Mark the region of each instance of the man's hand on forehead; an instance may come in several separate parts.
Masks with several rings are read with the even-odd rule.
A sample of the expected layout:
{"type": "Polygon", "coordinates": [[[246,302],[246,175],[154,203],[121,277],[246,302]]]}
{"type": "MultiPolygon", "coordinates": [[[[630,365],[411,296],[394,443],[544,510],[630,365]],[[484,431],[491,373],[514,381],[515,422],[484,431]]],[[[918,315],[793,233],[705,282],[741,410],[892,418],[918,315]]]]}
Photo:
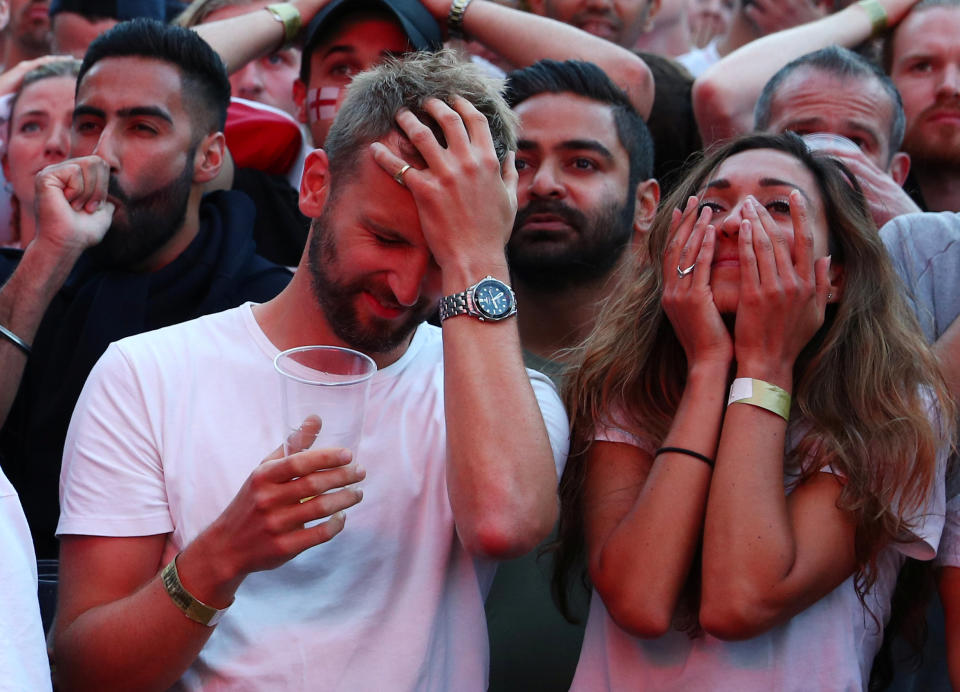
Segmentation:
{"type": "Polygon", "coordinates": [[[517,204],[517,176],[513,152],[509,152],[501,167],[486,118],[467,99],[457,96],[451,106],[437,99],[426,100],[424,110],[439,124],[447,145],[442,146],[430,128],[406,108],[397,113],[396,122],[423,161],[406,160],[378,141],[370,145],[373,158],[383,170],[410,191],[416,204],[425,240],[442,271],[473,271],[469,267],[504,262],[504,248],[511,232],[517,204]]]}

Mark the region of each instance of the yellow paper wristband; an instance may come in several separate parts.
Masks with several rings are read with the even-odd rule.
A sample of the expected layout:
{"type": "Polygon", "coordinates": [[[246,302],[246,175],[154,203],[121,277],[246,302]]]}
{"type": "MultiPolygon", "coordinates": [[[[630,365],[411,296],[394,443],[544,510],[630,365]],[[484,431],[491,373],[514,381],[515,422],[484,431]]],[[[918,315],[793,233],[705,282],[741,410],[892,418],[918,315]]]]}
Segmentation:
{"type": "Polygon", "coordinates": [[[789,421],[791,402],[791,395],[783,389],[777,386],[759,379],[747,378],[736,378],[731,385],[727,404],[740,403],[748,404],[762,408],[772,412],[789,421]]]}
{"type": "Polygon", "coordinates": [[[283,25],[285,38],[282,48],[288,48],[293,44],[301,29],[302,23],[300,12],[296,7],[287,2],[283,2],[269,5],[264,8],[267,11],[279,22],[283,25]]]}
{"type": "Polygon", "coordinates": [[[888,16],[886,11],[882,5],[876,0],[859,0],[858,4],[866,13],[871,22],[872,30],[871,36],[875,37],[887,30],[888,24],[888,16]]]}

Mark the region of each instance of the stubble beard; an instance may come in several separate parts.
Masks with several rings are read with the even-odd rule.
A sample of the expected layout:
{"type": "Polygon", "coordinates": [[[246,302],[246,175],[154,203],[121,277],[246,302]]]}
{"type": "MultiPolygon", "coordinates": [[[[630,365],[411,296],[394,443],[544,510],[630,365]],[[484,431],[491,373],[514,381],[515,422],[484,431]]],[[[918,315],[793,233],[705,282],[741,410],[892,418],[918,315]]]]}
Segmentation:
{"type": "Polygon", "coordinates": [[[314,296],[328,324],[336,336],[349,347],[367,354],[380,354],[392,352],[408,341],[412,333],[430,314],[434,308],[431,302],[423,297],[410,309],[400,322],[395,323],[372,316],[365,325],[358,315],[357,302],[362,292],[370,293],[386,304],[395,303],[394,298],[389,288],[362,276],[350,281],[339,280],[334,274],[338,259],[338,250],[331,230],[328,226],[329,215],[325,212],[321,217],[313,220],[308,251],[308,263],[314,296]]]}
{"type": "Polygon", "coordinates": [[[923,111],[912,126],[907,129],[901,149],[909,154],[914,165],[920,168],[947,169],[960,170],[960,127],[953,124],[932,125],[924,122],[928,112],[950,106],[956,110],[960,110],[960,103],[947,104],[936,103],[923,111]]]}
{"type": "Polygon", "coordinates": [[[121,202],[112,223],[101,242],[88,251],[93,261],[102,268],[129,268],[137,266],[166,244],[182,227],[184,223],[193,183],[193,168],[194,150],[187,155],[187,163],[181,173],[172,181],[163,187],[138,197],[129,197],[111,175],[108,187],[108,194],[121,202]]]}

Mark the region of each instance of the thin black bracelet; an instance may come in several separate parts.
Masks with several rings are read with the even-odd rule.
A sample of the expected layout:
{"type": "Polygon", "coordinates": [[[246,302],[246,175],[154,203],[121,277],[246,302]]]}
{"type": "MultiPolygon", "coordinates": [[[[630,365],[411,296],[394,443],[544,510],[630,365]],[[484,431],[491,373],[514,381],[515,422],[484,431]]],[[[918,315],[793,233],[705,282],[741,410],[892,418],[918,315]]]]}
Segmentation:
{"type": "Polygon", "coordinates": [[[675,447],[662,447],[657,449],[654,456],[658,456],[662,453],[677,453],[689,456],[700,460],[707,464],[712,469],[714,466],[714,461],[708,457],[695,451],[683,448],[675,447]]]}
{"type": "Polygon", "coordinates": [[[11,331],[2,325],[0,325],[0,336],[4,337],[22,351],[25,355],[29,356],[31,352],[31,347],[19,337],[11,331]]]}

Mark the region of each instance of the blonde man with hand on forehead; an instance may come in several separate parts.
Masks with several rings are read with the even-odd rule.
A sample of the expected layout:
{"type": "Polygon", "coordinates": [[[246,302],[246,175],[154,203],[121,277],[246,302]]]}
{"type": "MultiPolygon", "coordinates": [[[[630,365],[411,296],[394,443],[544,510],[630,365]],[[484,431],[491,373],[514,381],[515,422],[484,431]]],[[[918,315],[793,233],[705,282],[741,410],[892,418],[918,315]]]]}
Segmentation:
{"type": "Polygon", "coordinates": [[[497,560],[528,552],[547,534],[557,514],[556,482],[567,451],[567,422],[558,395],[545,377],[524,370],[504,249],[516,211],[513,117],[497,91],[472,67],[444,54],[421,54],[386,64],[354,81],[322,149],[308,157],[301,189],[301,209],[314,219],[309,246],[289,287],[275,299],[115,344],[88,380],[65,457],[60,533],[64,535],[62,604],[57,629],[58,668],[66,679],[104,689],[220,689],[240,684],[258,689],[485,690],[488,665],[483,603],[497,560]],[[344,449],[315,449],[284,455],[285,424],[277,412],[280,391],[272,360],[279,351],[308,343],[347,346],[367,353],[377,364],[357,454],[363,467],[343,467],[352,456],[344,449]],[[422,323],[440,305],[441,329],[422,323]],[[350,486],[363,479],[363,493],[350,486]]]}

